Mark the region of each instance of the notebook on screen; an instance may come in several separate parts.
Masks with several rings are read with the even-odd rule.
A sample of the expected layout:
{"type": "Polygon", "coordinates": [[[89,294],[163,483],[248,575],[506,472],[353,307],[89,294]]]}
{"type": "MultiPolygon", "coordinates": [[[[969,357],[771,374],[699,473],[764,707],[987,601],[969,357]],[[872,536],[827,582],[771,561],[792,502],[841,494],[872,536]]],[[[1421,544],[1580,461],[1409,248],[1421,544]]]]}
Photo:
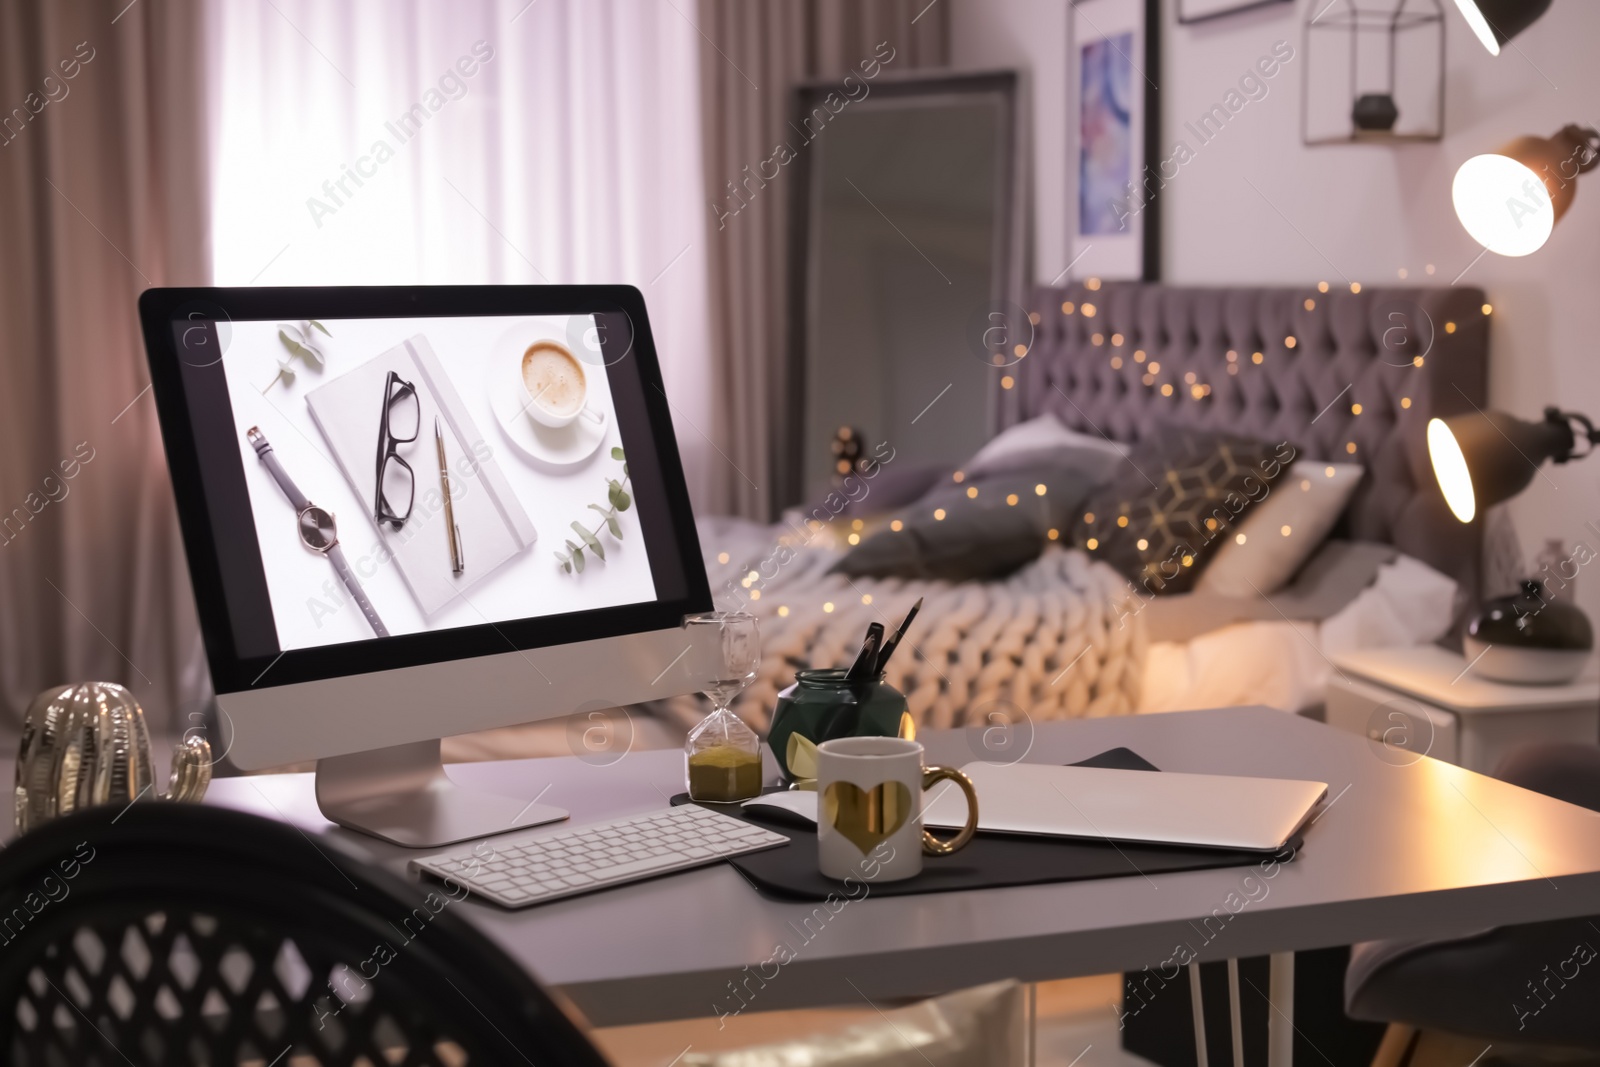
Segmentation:
{"type": "Polygon", "coordinates": [[[307,394],[307,404],[336,461],[355,494],[369,505],[365,516],[378,541],[390,552],[401,574],[424,614],[431,615],[535,541],[536,529],[495,462],[492,451],[450,381],[426,337],[420,333],[307,394]],[[374,510],[377,441],[388,373],[392,371],[416,387],[421,417],[416,440],[404,445],[404,457],[413,469],[416,489],[411,514],[399,531],[377,523],[374,510]],[[453,573],[440,485],[434,417],[442,423],[450,469],[452,504],[467,565],[459,576],[453,573]]]}

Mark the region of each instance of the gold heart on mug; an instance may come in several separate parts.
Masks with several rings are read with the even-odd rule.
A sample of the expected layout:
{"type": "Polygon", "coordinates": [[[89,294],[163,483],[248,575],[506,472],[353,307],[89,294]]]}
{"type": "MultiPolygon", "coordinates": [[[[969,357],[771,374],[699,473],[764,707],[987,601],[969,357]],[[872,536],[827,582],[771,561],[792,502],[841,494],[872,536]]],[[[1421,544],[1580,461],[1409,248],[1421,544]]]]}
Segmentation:
{"type": "Polygon", "coordinates": [[[910,789],[900,781],[886,781],[864,791],[852,782],[838,781],[829,784],[823,792],[823,815],[826,822],[850,841],[865,855],[901,828],[911,816],[913,799],[910,789]]]}

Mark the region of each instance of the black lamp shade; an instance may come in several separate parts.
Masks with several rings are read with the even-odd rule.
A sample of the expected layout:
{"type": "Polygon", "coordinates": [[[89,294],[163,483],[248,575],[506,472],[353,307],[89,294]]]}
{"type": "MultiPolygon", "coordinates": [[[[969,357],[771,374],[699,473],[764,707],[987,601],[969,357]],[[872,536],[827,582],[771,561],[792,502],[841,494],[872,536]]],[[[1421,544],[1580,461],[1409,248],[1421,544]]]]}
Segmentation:
{"type": "Polygon", "coordinates": [[[1567,459],[1574,446],[1574,433],[1566,421],[1525,421],[1496,410],[1429,420],[1428,435],[1430,458],[1438,483],[1453,513],[1462,522],[1471,522],[1478,512],[1517,494],[1531,482],[1540,464],[1552,459],[1567,459]]]}
{"type": "Polygon", "coordinates": [[[1550,195],[1553,216],[1552,225],[1560,221],[1573,202],[1576,185],[1573,180],[1586,156],[1587,145],[1577,127],[1569,127],[1549,137],[1521,136],[1501,147],[1496,154],[1518,161],[1539,177],[1550,195]]]}
{"type": "Polygon", "coordinates": [[[1479,39],[1492,54],[1498,55],[1501,47],[1519,34],[1547,12],[1552,0],[1457,0],[1458,6],[1479,39]]]}
{"type": "Polygon", "coordinates": [[[1493,152],[1472,157],[1461,164],[1452,185],[1452,201],[1461,223],[1473,238],[1489,250],[1505,256],[1524,256],[1540,249],[1573,202],[1578,175],[1594,168],[1600,160],[1600,132],[1571,124],[1550,137],[1522,136],[1493,152]]]}

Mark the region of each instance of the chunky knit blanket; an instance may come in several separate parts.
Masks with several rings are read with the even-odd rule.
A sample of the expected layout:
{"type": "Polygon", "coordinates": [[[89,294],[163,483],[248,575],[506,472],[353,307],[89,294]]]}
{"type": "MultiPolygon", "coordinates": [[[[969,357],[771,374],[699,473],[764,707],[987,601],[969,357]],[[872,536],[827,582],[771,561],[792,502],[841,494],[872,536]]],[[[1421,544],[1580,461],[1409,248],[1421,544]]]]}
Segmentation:
{"type": "MultiPolygon", "coordinates": [[[[1004,580],[966,583],[854,578],[827,572],[840,556],[848,528],[814,531],[760,526],[728,520],[704,520],[699,531],[718,608],[742,607],[760,617],[764,659],[757,679],[733,705],[752,727],[764,733],[779,691],[793,682],[797,667],[849,666],[871,621],[881,622],[890,633],[920,596],[924,606],[888,666],[886,680],[907,695],[910,712],[921,727],[960,727],[1019,721],[1019,712],[1038,721],[1133,714],[1147,645],[1138,599],[1122,576],[1078,550],[1052,546],[1039,558],[1004,580]]],[[[688,726],[704,714],[704,703],[688,698],[668,703],[670,716],[688,726]]]]}

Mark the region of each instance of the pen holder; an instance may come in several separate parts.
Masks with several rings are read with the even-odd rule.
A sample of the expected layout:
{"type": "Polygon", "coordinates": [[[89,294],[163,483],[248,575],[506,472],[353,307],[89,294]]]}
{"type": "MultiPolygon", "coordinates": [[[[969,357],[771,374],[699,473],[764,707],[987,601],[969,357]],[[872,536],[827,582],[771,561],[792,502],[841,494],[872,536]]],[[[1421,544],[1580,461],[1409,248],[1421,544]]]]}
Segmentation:
{"type": "Polygon", "coordinates": [[[864,736],[915,738],[915,727],[904,695],[879,678],[863,682],[847,682],[844,668],[798,670],[795,682],[779,694],[768,736],[769,745],[786,778],[792,782],[813,776],[791,768],[788,759],[791,737],[798,736],[814,745],[838,738],[864,736]]]}

